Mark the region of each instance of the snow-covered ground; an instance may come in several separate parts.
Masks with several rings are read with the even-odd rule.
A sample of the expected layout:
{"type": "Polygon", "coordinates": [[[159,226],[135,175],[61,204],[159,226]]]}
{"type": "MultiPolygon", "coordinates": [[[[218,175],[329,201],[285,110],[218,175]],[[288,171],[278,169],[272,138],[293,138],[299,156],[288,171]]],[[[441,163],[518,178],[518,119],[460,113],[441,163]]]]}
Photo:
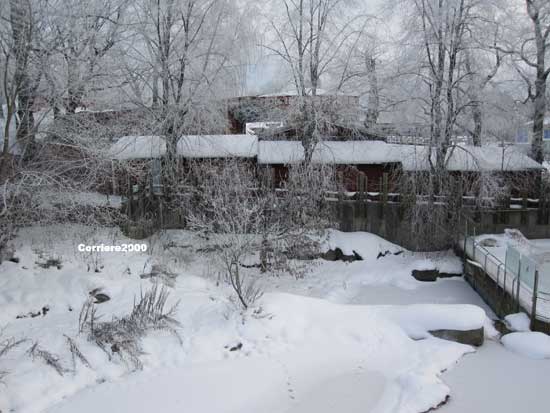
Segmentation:
{"type": "MultiPolygon", "coordinates": [[[[515,398],[521,393],[532,411],[544,411],[544,388],[548,388],[550,360],[531,360],[507,349],[491,338],[479,349],[432,337],[427,330],[448,329],[468,330],[485,326],[490,336],[494,333],[487,318],[494,315],[461,278],[441,279],[434,283],[422,283],[411,277],[411,270],[438,268],[443,272],[459,272],[462,264],[451,252],[415,254],[406,251],[377,258],[379,252],[398,252],[402,249],[374,235],[332,233],[326,248],[340,247],[346,254],[355,250],[366,260],[349,263],[317,261],[303,278],[265,275],[258,280],[266,294],[246,312],[231,297],[231,290],[221,279],[209,253],[198,254],[204,243],[185,231],[173,231],[149,241],[148,253],[78,253],[77,244],[117,244],[134,242],[123,237],[117,230],[99,230],[75,226],[65,227],[32,228],[21,232],[15,243],[19,263],[5,262],[0,265],[0,326],[5,326],[0,341],[11,338],[27,340],[0,359],[0,371],[8,371],[0,387],[0,411],[27,412],[191,412],[423,412],[439,405],[450,395],[450,402],[440,409],[449,412],[518,412],[511,410],[474,409],[474,400],[515,398]],[[108,355],[77,332],[80,310],[92,290],[99,288],[112,299],[95,307],[104,320],[130,313],[135,297],[152,286],[151,280],[139,276],[150,272],[153,265],[161,265],[177,277],[170,288],[169,305],[179,301],[176,314],[181,342],[167,331],[154,331],[142,340],[143,370],[131,372],[131,367],[114,357],[109,362],[108,355]],[[31,357],[28,350],[34,345],[57,356],[64,372],[60,374],[39,357],[31,357]],[[75,342],[92,367],[71,358],[67,336],[75,342]],[[524,391],[518,381],[523,374],[532,386],[524,391]],[[58,265],[45,269],[41,265],[53,259],[58,265]],[[510,366],[510,374],[502,374],[502,366],[510,366]],[[484,378],[485,370],[496,377],[484,378]]],[[[243,269],[249,278],[259,277],[257,269],[243,269]]],[[[533,340],[521,339],[520,348],[533,344],[533,340]]]]}

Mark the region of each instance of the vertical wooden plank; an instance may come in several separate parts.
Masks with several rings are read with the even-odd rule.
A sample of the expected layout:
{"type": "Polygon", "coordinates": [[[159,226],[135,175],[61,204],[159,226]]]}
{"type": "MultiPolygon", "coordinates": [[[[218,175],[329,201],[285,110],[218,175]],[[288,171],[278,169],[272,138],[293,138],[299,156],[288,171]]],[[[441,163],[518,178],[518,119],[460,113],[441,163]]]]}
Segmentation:
{"type": "Polygon", "coordinates": [[[337,173],[337,179],[339,184],[338,199],[338,210],[340,223],[343,224],[344,212],[344,206],[343,202],[344,198],[344,189],[345,191],[344,183],[343,174],[340,170],[337,173]]]}
{"type": "Polygon", "coordinates": [[[383,173],[382,184],[382,202],[385,207],[388,201],[388,194],[389,190],[388,185],[388,173],[383,173]]]}
{"type": "MultiPolygon", "coordinates": [[[[358,177],[360,177],[360,192],[361,196],[358,200],[358,204],[360,209],[360,216],[365,218],[366,214],[366,198],[367,196],[365,183],[366,179],[366,175],[362,174],[358,177]]],[[[362,226],[362,230],[366,230],[366,226],[362,226]]]]}
{"type": "MultiPolygon", "coordinates": [[[[364,212],[364,217],[366,218],[368,214],[368,177],[366,174],[364,177],[364,196],[363,200],[364,212]]],[[[368,230],[368,228],[365,229],[368,230]]]]}

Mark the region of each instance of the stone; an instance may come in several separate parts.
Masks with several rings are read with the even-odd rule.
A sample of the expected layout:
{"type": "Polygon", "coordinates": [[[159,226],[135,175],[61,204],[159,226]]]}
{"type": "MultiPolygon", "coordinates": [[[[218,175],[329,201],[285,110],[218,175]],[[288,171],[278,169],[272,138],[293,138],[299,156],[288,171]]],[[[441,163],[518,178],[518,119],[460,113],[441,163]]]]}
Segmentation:
{"type": "Polygon", "coordinates": [[[481,328],[472,330],[456,330],[446,329],[429,331],[429,333],[436,337],[446,340],[453,341],[459,343],[478,347],[483,345],[484,339],[484,329],[482,326],[481,328]]]}
{"type": "Polygon", "coordinates": [[[337,250],[340,250],[338,249],[336,250],[329,250],[322,254],[322,258],[328,261],[337,261],[338,259],[337,250]]]}
{"type": "Polygon", "coordinates": [[[377,260],[378,259],[385,257],[389,255],[399,256],[400,255],[405,251],[401,250],[394,252],[387,250],[384,252],[379,252],[377,256],[377,260]]]}
{"type": "Polygon", "coordinates": [[[439,272],[438,274],[438,278],[444,278],[461,277],[462,275],[462,273],[451,273],[439,272]]]}
{"type": "Polygon", "coordinates": [[[99,293],[94,296],[95,300],[94,304],[100,304],[110,300],[110,298],[107,294],[101,293],[99,293]]]}
{"type": "Polygon", "coordinates": [[[94,304],[100,304],[110,300],[110,296],[102,292],[101,293],[101,288],[96,288],[89,292],[89,295],[95,299],[94,304]]]}
{"type": "Polygon", "coordinates": [[[333,250],[329,250],[321,255],[321,259],[322,258],[329,261],[337,261],[350,262],[364,260],[355,250],[352,255],[345,255],[340,248],[336,248],[333,250]]]}
{"type": "Polygon", "coordinates": [[[485,238],[479,242],[479,245],[485,247],[496,247],[498,246],[498,242],[496,239],[492,238],[485,238]]]}
{"type": "Polygon", "coordinates": [[[412,271],[412,276],[417,280],[423,282],[435,282],[437,279],[439,275],[439,271],[437,269],[425,270],[416,270],[416,269],[412,271]]]}
{"type": "Polygon", "coordinates": [[[242,342],[238,342],[236,345],[230,346],[225,346],[225,348],[229,350],[231,352],[237,351],[241,349],[242,349],[243,345],[242,342]]]}
{"type": "Polygon", "coordinates": [[[16,319],[31,318],[35,318],[40,316],[44,316],[49,312],[50,308],[46,305],[47,306],[43,306],[41,310],[35,312],[31,311],[26,314],[20,314],[16,316],[16,319]]]}

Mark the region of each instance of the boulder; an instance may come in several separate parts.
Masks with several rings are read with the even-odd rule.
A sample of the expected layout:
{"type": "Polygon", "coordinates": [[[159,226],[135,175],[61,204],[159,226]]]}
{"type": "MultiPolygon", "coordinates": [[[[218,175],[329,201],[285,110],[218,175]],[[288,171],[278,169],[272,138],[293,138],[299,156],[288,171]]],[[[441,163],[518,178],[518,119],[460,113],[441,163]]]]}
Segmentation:
{"type": "Polygon", "coordinates": [[[103,289],[99,288],[96,288],[89,292],[90,296],[94,298],[94,304],[100,304],[110,300],[110,296],[100,291],[103,289]]]}
{"type": "Polygon", "coordinates": [[[438,278],[444,278],[461,277],[462,275],[462,273],[455,273],[439,272],[438,274],[438,278]]]}
{"type": "Polygon", "coordinates": [[[447,329],[428,331],[434,336],[443,339],[463,344],[470,345],[478,347],[482,345],[484,341],[484,329],[482,326],[481,328],[472,330],[453,330],[447,329]]]}
{"type": "Polygon", "coordinates": [[[416,280],[424,282],[435,282],[439,278],[461,277],[463,274],[455,273],[448,273],[440,272],[436,269],[430,269],[428,270],[413,270],[412,275],[416,280]]]}
{"type": "Polygon", "coordinates": [[[496,247],[498,246],[498,242],[496,239],[492,238],[485,238],[479,242],[479,245],[483,247],[496,247]]]}
{"type": "Polygon", "coordinates": [[[338,247],[333,250],[329,250],[322,254],[321,257],[322,258],[329,261],[338,261],[351,262],[364,259],[354,250],[352,255],[348,255],[344,254],[342,250],[338,247]]]}
{"type": "Polygon", "coordinates": [[[437,279],[439,275],[439,271],[437,269],[423,270],[416,270],[416,269],[412,271],[412,275],[416,280],[424,282],[435,282],[437,279]]]}

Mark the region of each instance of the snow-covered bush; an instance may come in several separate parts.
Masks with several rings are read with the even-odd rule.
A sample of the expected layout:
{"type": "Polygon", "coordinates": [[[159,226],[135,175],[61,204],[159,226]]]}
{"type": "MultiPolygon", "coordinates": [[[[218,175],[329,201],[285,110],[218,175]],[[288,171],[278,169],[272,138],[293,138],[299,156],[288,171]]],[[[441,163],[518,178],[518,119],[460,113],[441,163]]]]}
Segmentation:
{"type": "Polygon", "coordinates": [[[142,293],[139,300],[135,302],[131,313],[119,318],[114,318],[110,321],[101,321],[96,308],[92,299],[87,300],[82,307],[79,319],[79,332],[87,334],[90,341],[98,345],[111,359],[113,355],[118,355],[123,362],[131,364],[134,369],[142,369],[142,364],[139,357],[143,354],[140,341],[151,330],[163,330],[171,332],[181,343],[181,339],[177,331],[179,323],[174,317],[177,308],[177,304],[167,310],[166,303],[169,295],[165,287],[159,289],[156,284],[149,291],[142,293]]]}
{"type": "Polygon", "coordinates": [[[273,188],[269,182],[263,181],[264,206],[263,219],[266,223],[262,228],[262,247],[260,253],[262,271],[270,270],[274,272],[288,272],[298,277],[303,275],[309,266],[311,259],[317,257],[321,251],[320,239],[327,228],[335,228],[337,224],[335,218],[335,210],[328,198],[327,194],[338,189],[334,169],[323,165],[303,164],[297,164],[289,167],[288,175],[281,189],[273,188]]]}
{"type": "Polygon", "coordinates": [[[252,169],[245,165],[229,161],[220,166],[212,165],[208,167],[197,164],[195,174],[202,179],[195,188],[188,218],[189,226],[207,239],[213,244],[212,251],[220,267],[237,295],[240,302],[245,309],[251,304],[250,298],[255,296],[246,296],[247,284],[241,271],[241,266],[245,257],[257,251],[259,236],[262,229],[262,213],[263,207],[255,178],[252,169]]]}
{"type": "Polygon", "coordinates": [[[194,174],[197,182],[193,189],[193,195],[187,207],[189,227],[203,236],[213,246],[209,249],[233,288],[244,309],[248,308],[262,293],[244,279],[245,258],[260,256],[260,263],[252,266],[259,266],[262,271],[301,273],[306,265],[295,265],[295,258],[315,257],[319,247],[315,233],[333,224],[333,209],[326,199],[326,190],[333,189],[334,177],[330,169],[308,165],[296,165],[290,169],[284,188],[275,188],[267,173],[258,177],[252,166],[237,160],[228,160],[222,163],[200,164],[195,166],[194,174]]]}

